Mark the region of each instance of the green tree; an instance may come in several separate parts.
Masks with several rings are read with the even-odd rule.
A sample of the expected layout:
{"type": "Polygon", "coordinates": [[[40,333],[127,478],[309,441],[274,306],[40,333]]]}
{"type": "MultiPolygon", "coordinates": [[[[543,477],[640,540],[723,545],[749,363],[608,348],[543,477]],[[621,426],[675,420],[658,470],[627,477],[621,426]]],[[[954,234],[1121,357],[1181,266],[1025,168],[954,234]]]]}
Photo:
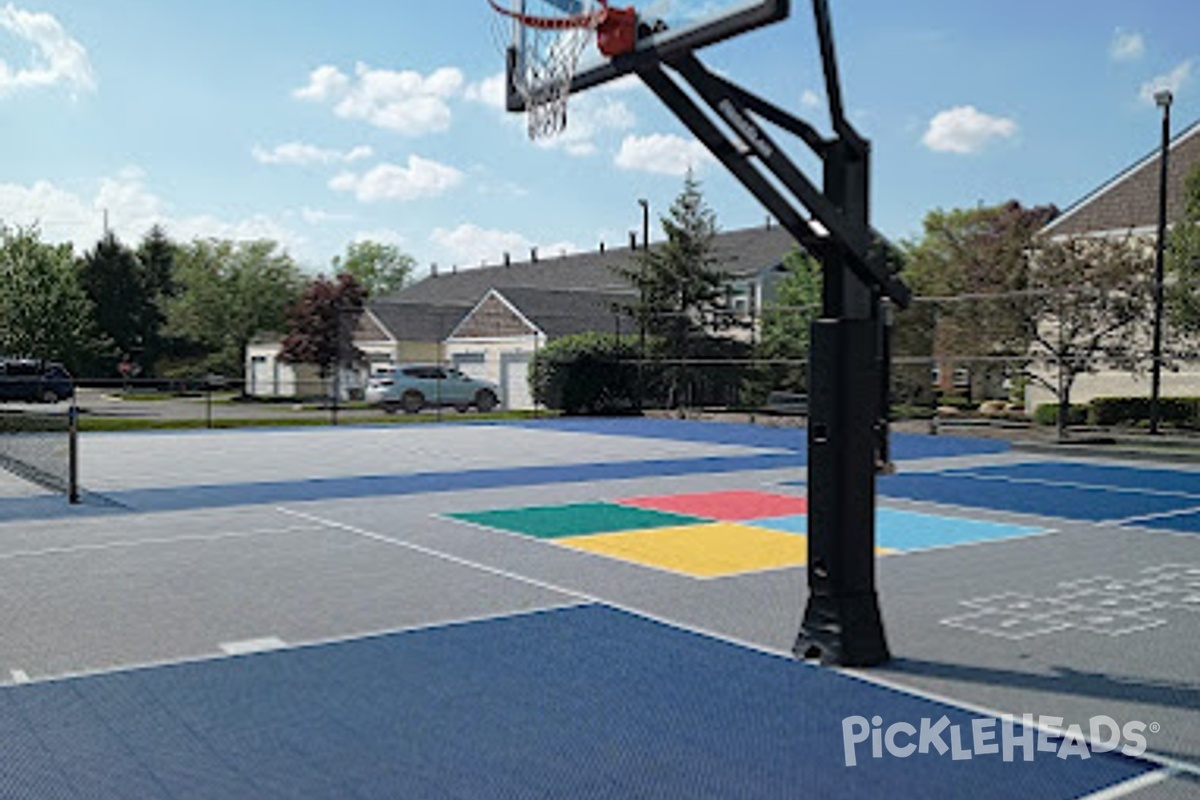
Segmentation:
{"type": "Polygon", "coordinates": [[[141,265],[143,277],[150,302],[150,313],[157,322],[147,328],[144,345],[146,367],[153,374],[157,373],[160,360],[169,359],[174,355],[178,345],[166,333],[166,310],[169,302],[176,292],[174,278],[176,247],[162,227],[155,225],[144,237],[137,250],[137,256],[141,265]]]}
{"type": "Polygon", "coordinates": [[[820,265],[811,255],[795,249],[784,258],[787,274],[778,286],[775,301],[761,310],[758,335],[754,350],[757,365],[747,380],[747,394],[745,401],[751,405],[761,405],[772,390],[803,392],[807,385],[806,364],[810,341],[810,326],[821,312],[822,274],[820,265]]]}
{"type": "Polygon", "coordinates": [[[287,321],[287,311],[297,300],[304,280],[294,260],[273,241],[263,240],[237,243],[225,240],[197,240],[178,249],[175,274],[177,293],[168,303],[168,331],[188,342],[194,354],[189,371],[202,370],[237,376],[242,373],[246,347],[257,333],[284,331],[287,321]]]}
{"type": "Polygon", "coordinates": [[[1014,200],[997,206],[933,211],[926,215],[922,239],[904,245],[904,278],[917,295],[923,296],[931,307],[909,316],[903,323],[905,344],[916,343],[922,336],[912,327],[922,323],[934,326],[927,334],[932,346],[924,355],[935,358],[943,368],[968,363],[973,358],[982,359],[972,371],[972,383],[991,382],[1007,367],[996,359],[1024,357],[1030,346],[1023,293],[1030,288],[1028,252],[1038,231],[1058,213],[1054,206],[1025,207],[1014,200]]]}
{"type": "Polygon", "coordinates": [[[1170,321],[1179,332],[1194,335],[1200,333],[1200,164],[1189,173],[1184,185],[1184,211],[1182,219],[1175,222],[1168,239],[1165,265],[1167,278],[1165,290],[1165,298],[1170,321]]]}
{"type": "Polygon", "coordinates": [[[1059,437],[1065,437],[1072,388],[1078,376],[1108,366],[1136,370],[1144,361],[1145,329],[1153,299],[1152,255],[1135,237],[1075,237],[1041,241],[1030,255],[1029,290],[1018,299],[1023,330],[1031,343],[1031,354],[1040,357],[1045,368],[1029,371],[1028,378],[1053,392],[1057,399],[1059,437]]]}
{"type": "Polygon", "coordinates": [[[364,239],[349,245],[344,256],[335,256],[332,262],[334,270],[353,276],[371,298],[377,298],[399,291],[409,282],[416,265],[415,258],[402,252],[397,246],[364,239]]]}
{"type": "Polygon", "coordinates": [[[362,356],[353,343],[353,332],[357,321],[363,310],[366,292],[353,275],[342,272],[332,280],[319,276],[310,282],[298,300],[288,311],[288,333],[283,342],[280,359],[287,363],[301,363],[317,365],[323,378],[328,378],[336,369],[350,365],[362,356]]]}
{"type": "Polygon", "coordinates": [[[55,245],[42,242],[37,228],[22,229],[0,226],[0,351],[8,355],[35,357],[63,362],[73,371],[79,373],[106,344],[93,323],[93,306],[79,282],[70,243],[55,245]]]}
{"type": "Polygon", "coordinates": [[[136,253],[119,241],[114,234],[108,233],[92,250],[84,255],[79,264],[80,282],[93,304],[95,320],[99,329],[112,344],[112,352],[101,355],[95,366],[99,374],[114,374],[118,363],[126,358],[143,370],[152,367],[163,321],[158,305],[155,288],[136,253]]]}
{"type": "Polygon", "coordinates": [[[715,214],[705,204],[699,182],[689,172],[681,193],[674,201],[667,216],[659,218],[667,241],[635,255],[634,267],[618,269],[619,274],[638,290],[638,300],[628,307],[638,325],[659,344],[661,356],[674,362],[674,366],[667,370],[669,393],[667,404],[673,407],[684,403],[687,378],[685,361],[709,348],[712,331],[731,325],[726,290],[729,276],[718,269],[713,243],[717,230],[715,214]]]}

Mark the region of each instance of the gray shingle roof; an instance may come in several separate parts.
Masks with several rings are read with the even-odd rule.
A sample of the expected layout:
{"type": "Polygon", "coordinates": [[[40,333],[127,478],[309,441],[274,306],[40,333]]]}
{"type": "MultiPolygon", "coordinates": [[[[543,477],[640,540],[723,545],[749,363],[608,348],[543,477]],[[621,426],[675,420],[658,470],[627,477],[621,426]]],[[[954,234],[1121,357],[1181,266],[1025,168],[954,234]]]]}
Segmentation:
{"type": "MultiPolygon", "coordinates": [[[[1041,231],[1042,236],[1065,236],[1153,229],[1157,226],[1160,164],[1160,150],[1157,150],[1100,187],[1066,210],[1041,231]]],[[[1173,222],[1181,218],[1185,201],[1182,190],[1185,178],[1200,162],[1200,122],[1196,122],[1173,139],[1170,145],[1168,165],[1168,220],[1173,222]]]]}
{"type": "MultiPolygon", "coordinates": [[[[518,287],[548,290],[581,290],[606,293],[626,291],[630,286],[617,274],[617,269],[634,267],[635,263],[630,248],[620,248],[514,263],[509,266],[488,266],[431,276],[379,302],[431,303],[442,305],[475,305],[489,290],[518,287]]],[[[721,269],[736,277],[744,277],[776,264],[797,245],[787,230],[774,226],[743,229],[719,234],[714,241],[714,251],[721,269]]]]}
{"type": "Polygon", "coordinates": [[[633,294],[625,294],[535,289],[523,287],[513,287],[497,291],[550,338],[586,332],[615,332],[618,325],[625,334],[633,330],[629,315],[617,309],[637,299],[633,294]]]}
{"type": "MultiPolygon", "coordinates": [[[[498,291],[551,338],[588,331],[614,331],[616,324],[612,307],[618,295],[631,292],[633,287],[619,275],[618,270],[635,266],[634,254],[628,247],[513,263],[508,266],[479,267],[431,276],[399,292],[368,304],[371,311],[395,339],[406,341],[438,341],[446,338],[472,309],[493,289],[498,291]]],[[[779,264],[783,257],[798,246],[790,234],[777,225],[720,233],[713,242],[719,268],[735,278],[751,276],[779,264]]]]}
{"type": "Polygon", "coordinates": [[[436,305],[417,302],[402,302],[395,300],[382,300],[369,304],[369,309],[386,331],[397,340],[413,342],[435,342],[444,340],[471,309],[474,303],[436,305]]]}

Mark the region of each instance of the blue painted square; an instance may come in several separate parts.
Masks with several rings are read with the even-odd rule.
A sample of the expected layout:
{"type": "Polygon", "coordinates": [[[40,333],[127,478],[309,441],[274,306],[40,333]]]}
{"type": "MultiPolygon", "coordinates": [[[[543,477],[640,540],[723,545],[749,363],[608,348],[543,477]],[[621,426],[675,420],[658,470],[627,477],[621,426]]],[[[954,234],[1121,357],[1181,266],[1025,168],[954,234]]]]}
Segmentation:
{"type": "Polygon", "coordinates": [[[921,513],[880,507],[877,511],[876,544],[881,547],[902,551],[908,551],[962,544],[976,543],[1030,535],[1041,532],[1043,529],[978,520],[921,513]]]}
{"type": "Polygon", "coordinates": [[[807,535],[807,514],[797,514],[751,520],[746,523],[757,527],[794,534],[807,535]]]}
{"type": "MultiPolygon", "coordinates": [[[[1040,533],[1043,529],[956,517],[913,512],[879,507],[876,513],[876,546],[899,551],[909,551],[963,544],[991,541],[1040,533]]],[[[808,534],[807,515],[790,515],[779,517],[755,520],[750,523],[757,527],[797,534],[808,534]]]]}

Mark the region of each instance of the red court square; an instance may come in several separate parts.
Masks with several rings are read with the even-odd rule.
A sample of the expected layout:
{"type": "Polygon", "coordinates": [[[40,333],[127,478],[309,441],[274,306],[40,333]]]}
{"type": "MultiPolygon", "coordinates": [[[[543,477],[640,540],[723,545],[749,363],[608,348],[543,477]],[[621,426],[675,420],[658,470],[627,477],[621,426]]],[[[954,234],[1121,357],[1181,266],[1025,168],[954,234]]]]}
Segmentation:
{"type": "Polygon", "coordinates": [[[622,505],[676,513],[722,521],[741,521],[807,513],[807,503],[806,498],[747,490],[734,490],[706,493],[630,498],[616,501],[622,505]]]}

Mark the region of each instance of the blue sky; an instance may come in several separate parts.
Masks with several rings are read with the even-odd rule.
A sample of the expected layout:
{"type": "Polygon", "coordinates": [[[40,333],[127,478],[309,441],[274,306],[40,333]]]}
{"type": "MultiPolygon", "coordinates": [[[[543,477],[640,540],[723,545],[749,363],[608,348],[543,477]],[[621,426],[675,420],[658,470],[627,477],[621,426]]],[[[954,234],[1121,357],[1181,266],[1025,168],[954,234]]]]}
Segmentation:
{"type": "MultiPolygon", "coordinates": [[[[724,230],[763,223],[767,212],[692,141],[683,126],[641,85],[630,79],[573,98],[566,135],[544,145],[528,141],[522,119],[500,108],[502,28],[484,0],[242,0],[15,0],[0,7],[0,103],[5,141],[0,157],[0,219],[9,224],[39,223],[46,237],[89,249],[101,233],[105,215],[118,236],[135,243],[152,223],[162,223],[173,237],[274,237],[311,271],[321,270],[355,238],[395,242],[425,270],[497,263],[506,251],[518,258],[628,243],[629,232],[642,227],[638,198],[647,198],[656,220],[682,188],[684,170],[691,163],[724,230]]],[[[1016,200],[1066,206],[1157,146],[1161,116],[1148,95],[1158,86],[1173,88],[1175,132],[1200,118],[1200,5],[1191,0],[1010,0],[1004,3],[938,0],[831,0],[848,110],[875,148],[874,223],[894,239],[918,235],[928,210],[1016,200]]],[[[705,64],[824,129],[826,117],[808,2],[794,0],[791,19],[703,51],[705,64]]],[[[685,14],[714,0],[672,0],[672,14],[685,14]]]]}

